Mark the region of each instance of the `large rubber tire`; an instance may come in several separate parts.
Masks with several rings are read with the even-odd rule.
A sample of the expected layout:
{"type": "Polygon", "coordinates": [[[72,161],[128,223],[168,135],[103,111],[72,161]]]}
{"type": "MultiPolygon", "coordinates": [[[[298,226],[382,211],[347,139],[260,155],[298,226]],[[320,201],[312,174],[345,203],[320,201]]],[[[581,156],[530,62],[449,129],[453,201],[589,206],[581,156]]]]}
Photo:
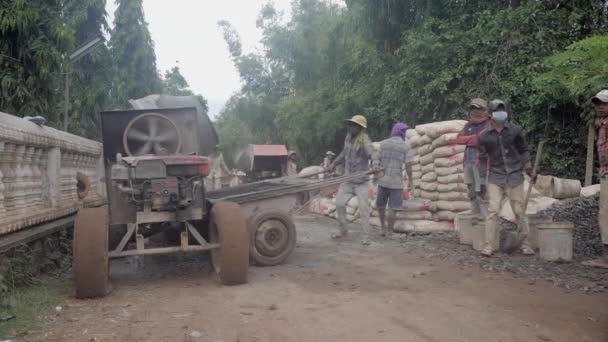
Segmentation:
{"type": "Polygon", "coordinates": [[[110,293],[109,274],[108,247],[108,217],[107,206],[95,208],[85,208],[80,210],[75,217],[73,247],[73,269],[75,288],[75,294],[77,298],[85,298],[102,297],[110,293]]]}
{"type": "Polygon", "coordinates": [[[259,266],[274,266],[283,263],[291,254],[295,248],[296,244],[296,228],[291,216],[279,210],[271,209],[256,213],[249,221],[249,227],[251,244],[250,251],[250,256],[253,262],[259,266]]]}
{"type": "Polygon", "coordinates": [[[230,202],[219,202],[214,205],[211,211],[211,218],[209,226],[210,243],[220,243],[220,248],[211,250],[211,259],[212,265],[220,280],[225,285],[239,285],[247,282],[247,278],[249,263],[249,237],[246,220],[243,212],[241,208],[238,204],[230,202]]]}

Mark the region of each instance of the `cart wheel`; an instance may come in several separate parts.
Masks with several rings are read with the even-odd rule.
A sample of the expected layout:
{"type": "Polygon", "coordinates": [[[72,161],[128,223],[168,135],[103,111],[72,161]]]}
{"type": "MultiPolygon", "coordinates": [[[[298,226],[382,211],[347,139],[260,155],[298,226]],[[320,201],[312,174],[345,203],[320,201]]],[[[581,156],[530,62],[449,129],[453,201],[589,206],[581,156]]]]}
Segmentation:
{"type": "Polygon", "coordinates": [[[235,285],[242,284],[247,282],[247,274],[249,263],[249,239],[245,217],[239,205],[231,202],[219,202],[214,205],[211,212],[210,231],[210,239],[211,243],[219,243],[221,247],[211,250],[211,257],[212,265],[215,271],[224,285],[235,285]]]}
{"type": "Polygon", "coordinates": [[[250,255],[255,264],[261,266],[273,266],[283,263],[293,251],[296,245],[296,232],[295,225],[289,215],[279,210],[267,210],[259,213],[252,217],[250,221],[250,235],[251,242],[250,255]]]}
{"type": "Polygon", "coordinates": [[[86,208],[79,210],[75,219],[73,245],[73,267],[76,297],[83,298],[102,297],[109,293],[110,289],[109,278],[108,245],[108,226],[107,209],[105,206],[96,208],[86,208]]]}

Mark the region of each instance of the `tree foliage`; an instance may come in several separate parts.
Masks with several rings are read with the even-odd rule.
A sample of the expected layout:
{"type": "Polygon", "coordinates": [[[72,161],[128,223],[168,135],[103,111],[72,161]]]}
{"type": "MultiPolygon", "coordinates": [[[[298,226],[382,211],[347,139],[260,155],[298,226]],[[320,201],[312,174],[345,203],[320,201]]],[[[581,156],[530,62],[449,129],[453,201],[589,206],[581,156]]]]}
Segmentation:
{"type": "Polygon", "coordinates": [[[162,86],[156,65],[156,58],[153,42],[145,21],[142,4],[143,0],[117,0],[118,6],[115,14],[114,27],[109,45],[111,49],[116,70],[116,77],[113,87],[117,98],[123,103],[130,99],[139,98],[154,93],[160,92],[162,86]]]}
{"type": "MultiPolygon", "coordinates": [[[[44,115],[51,126],[62,127],[64,100],[65,73],[69,72],[71,77],[69,123],[69,132],[92,138],[98,138],[98,113],[103,110],[129,107],[127,100],[161,92],[173,95],[191,95],[192,91],[177,67],[165,73],[165,79],[161,80],[157,68],[154,47],[142,9],[142,0],[120,0],[115,15],[114,29],[110,31],[107,21],[106,0],[68,0],[56,1],[34,0],[0,0],[0,110],[20,116],[31,115],[44,115]],[[110,40],[74,63],[66,64],[67,56],[76,48],[92,37],[110,34],[110,40]]],[[[197,96],[206,109],[207,102],[201,95],[197,96]]]]}
{"type": "Polygon", "coordinates": [[[585,0],[570,1],[560,0],[525,1],[493,0],[444,1],[438,0],[345,0],[345,6],[334,1],[312,0],[293,1],[292,16],[286,23],[270,4],[262,8],[257,24],[263,32],[261,53],[244,54],[237,34],[226,21],[220,24],[243,83],[242,90],[231,99],[243,105],[225,107],[218,122],[222,139],[232,139],[225,134],[235,131],[224,126],[236,123],[252,127],[253,141],[263,141],[267,130],[257,128],[261,122],[275,133],[273,141],[288,144],[291,149],[297,149],[305,163],[318,163],[327,149],[340,150],[344,133],[342,120],[359,112],[367,116],[372,138],[381,140],[387,133],[387,129],[396,119],[415,124],[454,118],[466,118],[465,105],[471,97],[500,98],[510,103],[513,119],[530,131],[532,143],[536,143],[547,131],[551,139],[547,155],[560,156],[544,163],[545,172],[568,177],[582,177],[584,161],[584,125],[579,116],[583,103],[577,96],[587,99],[600,87],[606,87],[600,41],[605,39],[606,21],[605,1],[585,0]],[[558,104],[555,94],[539,89],[537,78],[548,71],[560,76],[559,60],[571,60],[563,57],[549,57],[567,50],[567,46],[595,35],[595,50],[588,45],[578,49],[586,73],[571,72],[589,83],[577,94],[563,90],[558,104]]]}

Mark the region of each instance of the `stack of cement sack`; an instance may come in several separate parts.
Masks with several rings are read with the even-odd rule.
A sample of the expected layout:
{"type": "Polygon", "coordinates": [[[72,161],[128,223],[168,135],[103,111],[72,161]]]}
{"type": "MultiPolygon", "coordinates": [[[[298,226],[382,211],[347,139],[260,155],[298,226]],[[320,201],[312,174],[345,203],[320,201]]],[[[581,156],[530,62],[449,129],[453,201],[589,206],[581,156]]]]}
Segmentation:
{"type": "Polygon", "coordinates": [[[417,126],[408,139],[411,146],[415,146],[417,156],[420,167],[420,173],[413,176],[420,176],[420,181],[413,192],[414,197],[432,201],[437,210],[432,214],[432,219],[436,221],[453,221],[456,214],[471,209],[464,180],[463,160],[465,146],[451,143],[467,122],[460,120],[452,120],[421,125],[417,126]]]}
{"type": "MultiPolygon", "coordinates": [[[[336,203],[336,197],[319,197],[311,200],[309,208],[311,212],[331,217],[335,219],[337,218],[336,203]]],[[[346,209],[347,213],[347,221],[352,222],[358,219],[360,215],[359,210],[358,200],[355,196],[348,201],[346,209]]]]}

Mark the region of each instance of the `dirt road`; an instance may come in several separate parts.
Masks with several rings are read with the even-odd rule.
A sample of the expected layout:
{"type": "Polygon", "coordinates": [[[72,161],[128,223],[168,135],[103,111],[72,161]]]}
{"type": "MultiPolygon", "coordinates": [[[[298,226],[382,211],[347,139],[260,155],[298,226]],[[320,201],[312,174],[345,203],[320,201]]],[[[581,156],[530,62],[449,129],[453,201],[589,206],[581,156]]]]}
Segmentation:
{"type": "Polygon", "coordinates": [[[473,267],[458,265],[449,261],[429,259],[422,250],[405,252],[399,241],[377,242],[367,247],[358,244],[357,233],[343,243],[331,242],[329,229],[334,223],[326,218],[306,217],[298,220],[298,247],[285,265],[269,268],[251,268],[249,284],[233,287],[222,287],[208,271],[207,263],[199,258],[153,257],[145,259],[145,268],[137,270],[127,262],[121,261],[112,265],[113,294],[103,299],[82,301],[69,299],[59,316],[50,321],[46,333],[38,338],[42,341],[221,341],[227,342],[350,341],[496,342],[567,341],[608,341],[608,296],[561,289],[546,282],[530,282],[507,273],[485,272],[473,267]]]}

